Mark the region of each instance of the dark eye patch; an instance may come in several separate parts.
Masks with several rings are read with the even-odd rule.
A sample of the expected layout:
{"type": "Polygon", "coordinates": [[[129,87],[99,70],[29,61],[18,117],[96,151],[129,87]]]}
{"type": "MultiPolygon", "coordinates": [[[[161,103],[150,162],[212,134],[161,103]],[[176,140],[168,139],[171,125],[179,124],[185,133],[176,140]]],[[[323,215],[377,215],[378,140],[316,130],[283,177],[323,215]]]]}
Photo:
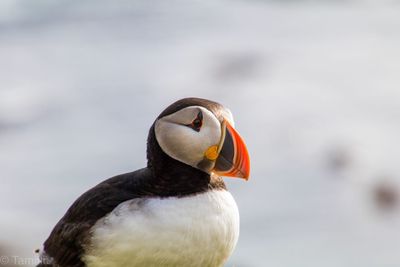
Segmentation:
{"type": "Polygon", "coordinates": [[[200,109],[196,117],[191,123],[186,125],[187,126],[198,132],[200,131],[203,123],[203,114],[201,110],[200,109]]]}

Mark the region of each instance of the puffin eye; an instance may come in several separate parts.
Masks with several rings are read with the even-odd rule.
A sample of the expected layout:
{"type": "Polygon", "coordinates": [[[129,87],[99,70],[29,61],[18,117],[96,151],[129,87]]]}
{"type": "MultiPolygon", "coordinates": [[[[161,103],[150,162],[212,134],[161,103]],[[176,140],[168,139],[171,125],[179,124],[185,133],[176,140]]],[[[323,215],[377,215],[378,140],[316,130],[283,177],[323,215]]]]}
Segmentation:
{"type": "Polygon", "coordinates": [[[198,113],[196,118],[193,120],[191,124],[185,125],[187,126],[198,132],[199,132],[202,126],[203,120],[203,115],[201,111],[198,112],[200,113],[198,113]]]}

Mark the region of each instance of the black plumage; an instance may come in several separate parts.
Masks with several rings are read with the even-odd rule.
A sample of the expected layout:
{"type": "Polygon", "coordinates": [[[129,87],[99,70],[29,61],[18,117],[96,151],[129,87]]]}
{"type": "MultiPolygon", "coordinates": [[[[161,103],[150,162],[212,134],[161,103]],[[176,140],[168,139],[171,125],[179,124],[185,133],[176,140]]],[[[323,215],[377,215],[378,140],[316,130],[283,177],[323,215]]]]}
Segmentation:
{"type": "MultiPolygon", "coordinates": [[[[90,230],[97,221],[105,216],[121,203],[132,199],[154,197],[181,197],[204,192],[210,189],[225,189],[225,185],[221,177],[208,174],[174,159],[163,152],[156,139],[153,124],[149,132],[147,144],[147,167],[136,171],[116,176],[102,182],[86,192],[76,200],[57,224],[44,244],[45,257],[39,267],[50,266],[67,267],[85,267],[84,263],[81,259],[85,252],[85,247],[90,246],[90,230]],[[52,260],[47,263],[48,257],[52,260]]],[[[166,108],[157,119],[168,115],[189,106],[202,106],[213,112],[222,122],[221,107],[218,103],[203,99],[195,98],[187,98],[178,101],[166,108]]]]}

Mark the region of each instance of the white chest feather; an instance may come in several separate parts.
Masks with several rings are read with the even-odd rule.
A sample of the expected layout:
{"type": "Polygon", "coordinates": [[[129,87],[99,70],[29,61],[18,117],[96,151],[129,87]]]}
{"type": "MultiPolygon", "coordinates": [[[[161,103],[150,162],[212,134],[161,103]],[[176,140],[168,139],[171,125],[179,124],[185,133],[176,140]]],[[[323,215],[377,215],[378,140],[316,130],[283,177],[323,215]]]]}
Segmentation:
{"type": "Polygon", "coordinates": [[[173,267],[177,266],[210,267],[222,266],[235,247],[239,233],[239,215],[235,201],[229,192],[222,190],[215,190],[193,196],[178,198],[172,197],[163,199],[153,198],[127,201],[121,204],[108,215],[96,223],[93,229],[93,235],[91,241],[91,245],[87,250],[84,260],[88,267],[118,267],[122,266],[131,267],[143,266],[147,267],[160,266],[173,267]]]}

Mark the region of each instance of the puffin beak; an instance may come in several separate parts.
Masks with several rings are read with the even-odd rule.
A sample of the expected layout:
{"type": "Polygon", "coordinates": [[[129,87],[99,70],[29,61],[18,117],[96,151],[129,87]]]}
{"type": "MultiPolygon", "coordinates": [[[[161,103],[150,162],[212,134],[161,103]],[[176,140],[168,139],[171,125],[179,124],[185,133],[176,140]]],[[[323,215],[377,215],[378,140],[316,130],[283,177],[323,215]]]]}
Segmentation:
{"type": "Polygon", "coordinates": [[[219,146],[218,157],[216,158],[215,165],[212,171],[213,172],[221,176],[235,177],[242,178],[248,180],[250,172],[250,160],[247,148],[243,140],[235,129],[230,124],[227,120],[224,120],[222,124],[222,139],[219,146]]]}

